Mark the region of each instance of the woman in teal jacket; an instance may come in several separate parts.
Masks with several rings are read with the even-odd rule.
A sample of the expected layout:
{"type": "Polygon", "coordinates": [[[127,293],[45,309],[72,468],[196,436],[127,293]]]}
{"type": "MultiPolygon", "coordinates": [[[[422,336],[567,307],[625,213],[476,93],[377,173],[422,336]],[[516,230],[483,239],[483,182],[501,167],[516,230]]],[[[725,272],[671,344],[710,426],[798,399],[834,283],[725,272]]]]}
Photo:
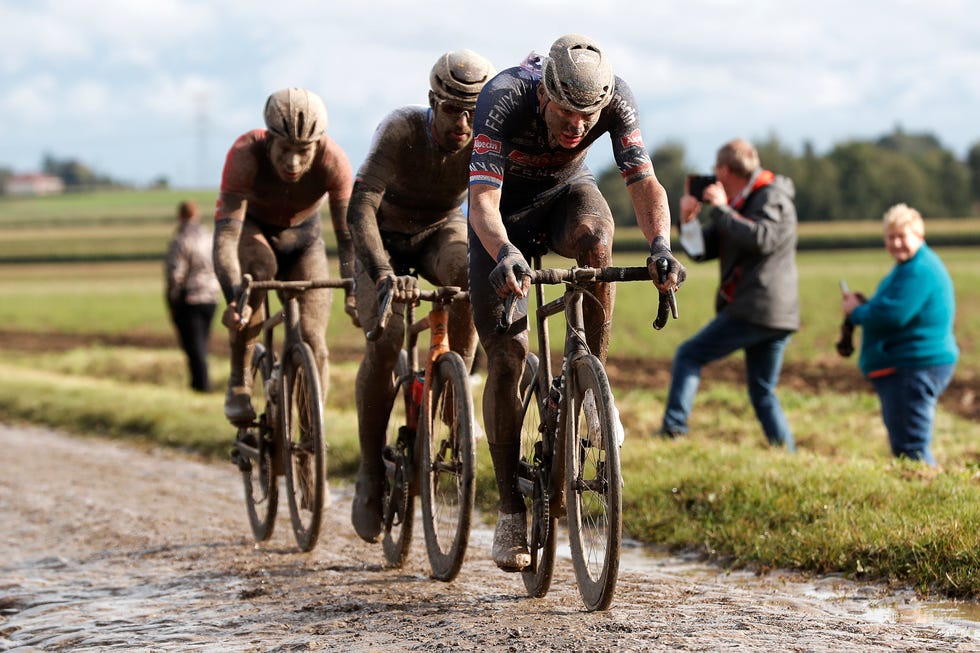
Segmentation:
{"type": "Polygon", "coordinates": [[[955,302],[952,280],[938,255],[924,241],[924,222],[919,212],[902,203],[885,212],[883,222],[886,248],[897,264],[880,283],[874,295],[863,304],[857,293],[843,292],[843,310],[851,322],[863,328],[859,362],[860,370],[872,383],[878,395],[893,454],[936,465],[930,448],[937,400],[951,380],[959,352],[953,333],[955,302]]]}

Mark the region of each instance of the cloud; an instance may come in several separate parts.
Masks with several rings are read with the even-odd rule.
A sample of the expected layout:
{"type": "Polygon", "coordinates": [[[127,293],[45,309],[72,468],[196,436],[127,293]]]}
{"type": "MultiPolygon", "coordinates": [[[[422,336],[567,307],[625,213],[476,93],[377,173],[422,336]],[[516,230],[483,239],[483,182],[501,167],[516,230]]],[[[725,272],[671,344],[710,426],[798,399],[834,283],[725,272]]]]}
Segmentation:
{"type": "MultiPolygon", "coordinates": [[[[683,3],[639,3],[622,0],[498,0],[491,11],[475,11],[458,1],[434,0],[419,5],[390,0],[352,3],[250,0],[39,0],[0,3],[0,132],[4,142],[0,165],[32,166],[46,147],[59,156],[97,157],[108,172],[146,180],[177,170],[214,169],[217,179],[226,149],[238,134],[261,125],[261,108],[269,92],[285,86],[305,85],[323,95],[330,114],[330,130],[357,167],[382,116],[399,105],[426,103],[428,70],[440,52],[465,46],[489,57],[499,69],[517,64],[532,48],[544,54],[557,35],[585,31],[606,48],[618,74],[629,82],[639,101],[645,140],[652,148],[666,140],[682,143],[694,162],[710,159],[719,142],[739,133],[751,138],[776,133],[793,148],[808,140],[825,147],[847,137],[873,138],[897,125],[932,132],[962,153],[979,135],[971,115],[980,101],[980,22],[968,20],[973,6],[965,0],[852,2],[693,0],[683,3]]],[[[588,159],[593,166],[611,162],[610,147],[602,139],[588,159]]]]}

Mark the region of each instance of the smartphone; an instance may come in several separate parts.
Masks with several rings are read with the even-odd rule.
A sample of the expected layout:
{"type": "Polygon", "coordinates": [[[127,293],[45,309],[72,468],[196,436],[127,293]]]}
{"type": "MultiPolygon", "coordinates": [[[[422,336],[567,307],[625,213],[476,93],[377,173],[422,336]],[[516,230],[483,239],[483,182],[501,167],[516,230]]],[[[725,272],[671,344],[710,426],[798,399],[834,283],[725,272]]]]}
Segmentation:
{"type": "Polygon", "coordinates": [[[839,282],[840,288],[842,293],[846,293],[849,292],[848,286],[846,282],[847,281],[841,280],[839,282]]]}

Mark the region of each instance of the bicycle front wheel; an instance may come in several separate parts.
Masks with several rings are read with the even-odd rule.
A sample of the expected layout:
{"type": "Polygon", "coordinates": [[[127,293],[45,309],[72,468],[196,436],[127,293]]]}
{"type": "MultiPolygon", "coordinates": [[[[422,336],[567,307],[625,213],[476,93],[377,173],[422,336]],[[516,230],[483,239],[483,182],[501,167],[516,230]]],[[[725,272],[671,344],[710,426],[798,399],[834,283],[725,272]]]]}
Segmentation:
{"type": "Polygon", "coordinates": [[[525,501],[528,524],[528,543],[531,555],[531,565],[522,572],[522,578],[528,595],[535,598],[543,597],[548,591],[553,577],[556,551],[558,516],[551,514],[549,492],[552,455],[551,446],[546,448],[542,435],[541,400],[543,396],[537,377],[538,357],[532,353],[528,356],[520,387],[523,404],[519,482],[525,501]]]}
{"type": "Polygon", "coordinates": [[[411,541],[414,521],[414,496],[412,488],[414,470],[413,461],[415,441],[415,431],[408,426],[408,408],[415,405],[412,396],[414,380],[408,360],[407,352],[402,349],[396,364],[393,381],[395,389],[389,414],[383,458],[385,467],[385,482],[382,506],[383,549],[387,563],[393,567],[401,567],[407,558],[411,541]]]}
{"type": "Polygon", "coordinates": [[[286,483],[291,520],[296,541],[302,551],[310,551],[318,540],[325,497],[326,475],[326,458],[323,428],[323,409],[319,373],[310,347],[304,342],[293,346],[285,357],[282,393],[282,430],[286,483]]]}
{"type": "Polygon", "coordinates": [[[278,479],[274,463],[275,429],[271,404],[266,404],[265,385],[271,375],[273,352],[267,352],[261,344],[256,344],[251,365],[252,392],[251,400],[257,416],[256,423],[252,426],[240,429],[236,442],[235,457],[242,474],[247,512],[251,528],[257,542],[267,541],[273,533],[278,503],[278,479]]]}
{"type": "Polygon", "coordinates": [[[439,357],[432,369],[432,378],[428,380],[428,392],[423,401],[419,425],[420,448],[419,455],[422,512],[427,551],[433,577],[447,582],[456,577],[461,567],[468,543],[475,492],[475,446],[473,428],[473,407],[467,370],[460,356],[454,352],[447,352],[439,357]]]}
{"type": "Polygon", "coordinates": [[[591,611],[608,609],[617,583],[622,533],[621,513],[622,507],[622,478],[612,405],[612,395],[604,369],[596,356],[586,355],[572,364],[570,373],[572,377],[567,384],[566,461],[566,489],[570,548],[579,591],[587,609],[591,611]]]}

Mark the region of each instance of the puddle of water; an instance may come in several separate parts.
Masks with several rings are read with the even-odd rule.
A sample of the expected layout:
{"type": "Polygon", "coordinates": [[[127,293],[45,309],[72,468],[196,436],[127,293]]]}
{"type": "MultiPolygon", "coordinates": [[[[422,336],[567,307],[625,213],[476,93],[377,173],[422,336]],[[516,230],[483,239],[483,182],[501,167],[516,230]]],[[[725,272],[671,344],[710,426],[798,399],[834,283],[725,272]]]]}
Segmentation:
{"type": "Polygon", "coordinates": [[[810,579],[791,571],[777,571],[761,576],[749,571],[726,571],[716,566],[655,551],[636,542],[623,543],[620,573],[632,571],[667,573],[709,584],[722,584],[745,589],[766,589],[814,599],[828,608],[850,616],[859,616],[869,621],[879,623],[905,623],[931,625],[941,630],[966,634],[972,637],[980,637],[980,602],[936,599],[921,599],[911,590],[897,590],[874,584],[867,584],[832,575],[810,579]]]}

